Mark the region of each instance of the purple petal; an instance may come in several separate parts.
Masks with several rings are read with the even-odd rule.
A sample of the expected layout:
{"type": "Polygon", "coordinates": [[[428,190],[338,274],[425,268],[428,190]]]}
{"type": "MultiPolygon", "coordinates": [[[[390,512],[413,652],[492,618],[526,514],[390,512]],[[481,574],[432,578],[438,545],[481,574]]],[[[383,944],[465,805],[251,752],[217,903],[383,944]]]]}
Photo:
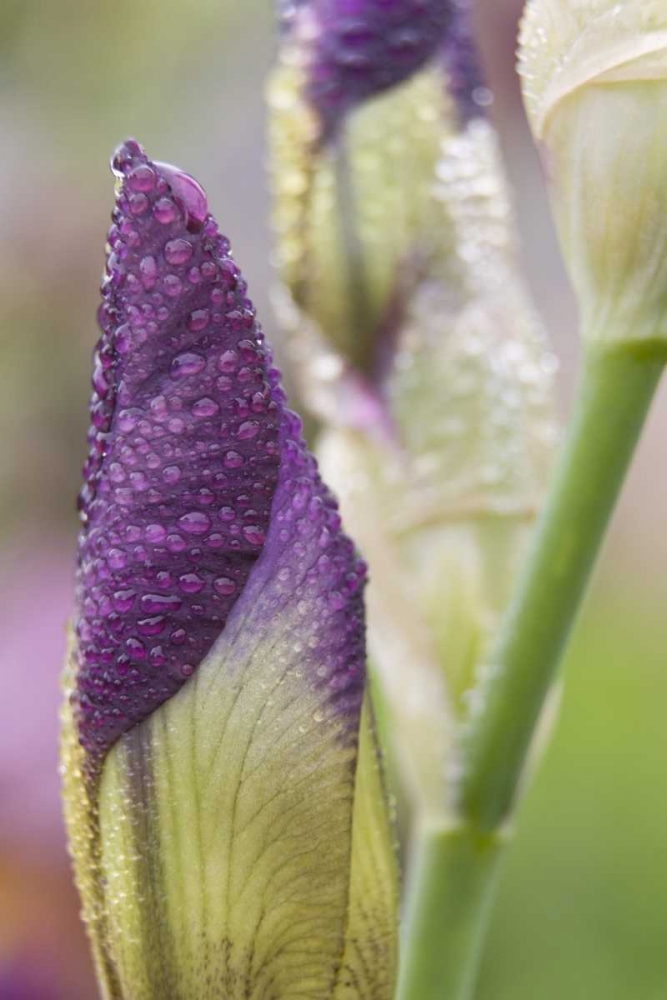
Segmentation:
{"type": "Polygon", "coordinates": [[[273,504],[271,524],[262,556],[234,613],[234,632],[242,635],[241,645],[273,647],[276,643],[291,651],[283,656],[303,673],[311,687],[326,693],[324,700],[332,711],[343,717],[345,731],[356,742],[365,680],[365,621],[363,595],[367,569],[348,537],[343,534],[337,502],[321,480],[315,459],[307,451],[301,437],[301,421],[295,414],[285,410],[281,431],[281,473],[273,504]]]}
{"type": "Polygon", "coordinates": [[[322,119],[326,138],[330,135],[346,111],[365,100],[380,93],[410,77],[432,57],[441,45],[451,18],[451,0],[312,0],[291,5],[289,21],[296,37],[308,49],[308,71],[307,94],[322,119]]]}
{"type": "MultiPolygon", "coordinates": [[[[245,285],[195,181],[175,168],[151,162],[136,142],[128,141],[117,153],[112,165],[119,178],[100,312],[102,334],[95,355],[89,456],[80,500],[81,520],[77,601],[78,674],[74,698],[79,735],[94,769],[117,738],[174,694],[191,675],[219,636],[263,551],[265,567],[280,559],[282,571],[307,567],[326,581],[327,610],[335,628],[335,669],[346,670],[344,688],[363,688],[363,613],[360,593],[365,571],[341,531],[335,503],[324,488],[302,442],[298,420],[289,411],[245,285]]],[[[299,599],[285,586],[285,602],[299,599]]]]}

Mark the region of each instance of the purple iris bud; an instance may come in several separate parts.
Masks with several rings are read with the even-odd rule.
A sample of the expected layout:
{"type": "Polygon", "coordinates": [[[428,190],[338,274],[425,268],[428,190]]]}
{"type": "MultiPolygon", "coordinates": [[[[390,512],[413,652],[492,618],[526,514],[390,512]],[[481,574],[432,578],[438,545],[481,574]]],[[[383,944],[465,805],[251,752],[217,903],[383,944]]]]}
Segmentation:
{"type": "Polygon", "coordinates": [[[451,0],[312,0],[283,5],[283,18],[291,28],[298,43],[303,45],[307,53],[307,74],[306,93],[322,119],[325,136],[329,136],[347,111],[362,102],[400,83],[410,77],[433,57],[443,41],[451,19],[451,0]]]}
{"type": "MultiPolygon", "coordinates": [[[[321,589],[315,613],[322,618],[322,649],[329,654],[331,698],[350,711],[356,727],[364,682],[363,564],[341,530],[336,504],[320,480],[315,461],[305,450],[298,418],[289,411],[243,279],[208,209],[205,193],[191,177],[174,167],[150,161],[138,144],[131,139],[118,149],[111,166],[119,179],[99,314],[101,334],[95,353],[88,457],[81,496],[76,628],[78,668],[73,698],[79,736],[94,770],[119,736],[151,713],[180,689],[210,650],[242,596],[255,567],[284,575],[285,604],[299,602],[288,581],[313,576],[321,589]]],[[[265,610],[269,618],[283,609],[273,605],[265,610]]]]}

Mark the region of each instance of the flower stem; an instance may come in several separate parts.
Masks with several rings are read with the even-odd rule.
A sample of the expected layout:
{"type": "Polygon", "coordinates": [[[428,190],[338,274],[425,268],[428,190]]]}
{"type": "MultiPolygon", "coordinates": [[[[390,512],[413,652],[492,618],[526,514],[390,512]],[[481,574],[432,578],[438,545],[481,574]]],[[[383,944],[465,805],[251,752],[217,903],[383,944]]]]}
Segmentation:
{"type": "Polygon", "coordinates": [[[570,431],[526,568],[492,656],[485,686],[456,755],[462,765],[453,797],[459,825],[447,828],[426,825],[417,837],[397,1000],[470,1000],[494,894],[507,825],[535,729],[667,358],[667,346],[654,342],[594,348],[586,356],[570,431]]]}
{"type": "Polygon", "coordinates": [[[586,356],[569,434],[538,529],[533,549],[490,661],[487,679],[461,745],[462,774],[456,791],[458,812],[479,831],[495,831],[510,814],[537,721],[561,657],[665,363],[667,347],[664,343],[644,341],[592,348],[586,356]]]}
{"type": "Polygon", "coordinates": [[[469,1000],[475,985],[480,953],[491,908],[504,841],[500,834],[480,836],[469,827],[426,826],[416,836],[415,857],[408,900],[405,940],[396,1000],[469,1000]]]}

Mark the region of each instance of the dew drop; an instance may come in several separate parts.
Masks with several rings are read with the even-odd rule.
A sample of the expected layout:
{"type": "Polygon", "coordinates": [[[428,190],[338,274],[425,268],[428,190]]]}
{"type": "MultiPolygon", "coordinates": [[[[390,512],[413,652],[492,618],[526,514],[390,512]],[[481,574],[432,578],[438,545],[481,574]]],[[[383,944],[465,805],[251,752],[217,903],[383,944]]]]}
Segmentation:
{"type": "Polygon", "coordinates": [[[149,202],[145,194],[139,193],[131,195],[128,201],[128,206],[130,214],[137,217],[143,214],[149,208],[149,202]]]}
{"type": "Polygon", "coordinates": [[[223,463],[226,468],[240,468],[244,463],[243,457],[238,451],[230,450],[224,455],[223,463]]]}
{"type": "Polygon", "coordinates": [[[149,524],[145,530],[145,535],[146,541],[155,544],[160,544],[165,541],[167,533],[165,528],[159,524],[149,524]]]}
{"type": "Polygon", "coordinates": [[[162,284],[165,292],[169,297],[176,298],[182,293],[182,283],[179,277],[173,274],[169,274],[164,277],[162,284]]]}
{"type": "Polygon", "coordinates": [[[111,569],[118,570],[125,568],[126,564],[126,555],[121,549],[111,548],[108,553],[108,563],[111,569]]]}
{"type": "Polygon", "coordinates": [[[136,592],[131,589],[123,589],[115,592],[113,596],[113,604],[117,611],[121,613],[126,613],[130,611],[134,603],[136,596],[136,592]]]}
{"type": "Polygon", "coordinates": [[[206,362],[202,356],[191,352],[187,352],[178,355],[173,359],[170,372],[172,379],[178,380],[198,373],[204,369],[206,362]]]}
{"type": "Polygon", "coordinates": [[[175,485],[181,479],[181,468],[175,465],[167,466],[163,469],[162,476],[165,482],[169,485],[175,485]]]}
{"type": "Polygon", "coordinates": [[[231,374],[237,370],[238,362],[238,353],[234,350],[227,350],[220,355],[217,366],[220,371],[227,374],[231,374]]]}
{"type": "Polygon", "coordinates": [[[125,645],[131,658],[136,661],[144,660],[146,655],[146,650],[144,644],[138,639],[133,636],[126,640],[125,645]]]}
{"type": "Polygon", "coordinates": [[[210,315],[208,309],[199,309],[192,312],[187,323],[188,329],[194,332],[199,332],[203,330],[208,326],[210,319],[210,315]]]}
{"type": "Polygon", "coordinates": [[[176,218],[178,214],[178,210],[173,200],[167,197],[161,197],[156,203],[153,212],[154,217],[160,224],[167,225],[173,222],[176,218]]]}
{"type": "Polygon", "coordinates": [[[165,246],[164,251],[165,258],[167,262],[175,266],[182,265],[186,263],[191,257],[193,253],[193,247],[190,242],[181,238],[177,238],[168,242],[165,246]]]}
{"type": "Polygon", "coordinates": [[[141,597],[140,601],[141,609],[149,613],[160,613],[177,611],[182,607],[182,602],[180,598],[174,595],[152,594],[146,594],[141,597]]]}
{"type": "Polygon", "coordinates": [[[254,438],[259,433],[260,425],[257,421],[245,421],[240,426],[237,433],[238,440],[246,440],[254,438]]]}
{"type": "Polygon", "coordinates": [[[163,630],[166,624],[166,620],[164,616],[159,615],[142,619],[138,621],[137,626],[138,630],[142,635],[153,636],[160,634],[163,630]]]}
{"type": "Polygon", "coordinates": [[[264,530],[260,527],[256,525],[250,525],[243,527],[242,532],[245,539],[251,544],[259,546],[263,544],[266,536],[264,530]]]}
{"type": "Polygon", "coordinates": [[[204,397],[193,404],[192,408],[192,412],[195,417],[202,418],[211,417],[219,412],[219,405],[212,399],[208,397],[204,397]]]}
{"type": "Polygon", "coordinates": [[[204,579],[195,573],[189,573],[179,576],[179,588],[185,593],[192,594],[196,594],[201,592],[205,585],[204,579]]]}
{"type": "Polygon", "coordinates": [[[156,181],[156,174],[152,167],[147,164],[141,164],[131,171],[128,177],[127,183],[131,190],[138,192],[149,192],[154,188],[156,181]]]}
{"type": "Polygon", "coordinates": [[[167,659],[162,646],[154,646],[149,653],[149,659],[152,665],[159,667],[164,665],[167,659]]]}
{"type": "Polygon", "coordinates": [[[201,535],[206,533],[210,527],[210,520],[208,516],[202,512],[198,511],[192,511],[181,516],[178,521],[179,526],[186,532],[193,535],[201,535]]]}
{"type": "Polygon", "coordinates": [[[176,167],[166,163],[156,162],[156,166],[169,183],[174,196],[182,205],[186,214],[186,222],[193,222],[200,227],[206,220],[208,213],[208,204],[206,194],[196,180],[188,174],[176,167]]]}

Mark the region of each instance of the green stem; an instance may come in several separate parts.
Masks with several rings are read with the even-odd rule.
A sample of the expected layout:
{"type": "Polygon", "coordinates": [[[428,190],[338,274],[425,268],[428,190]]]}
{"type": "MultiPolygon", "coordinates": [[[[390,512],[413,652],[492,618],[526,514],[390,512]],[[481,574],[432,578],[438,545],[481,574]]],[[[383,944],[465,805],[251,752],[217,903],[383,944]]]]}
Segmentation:
{"type": "Polygon", "coordinates": [[[534,547],[489,665],[486,684],[462,742],[463,771],[457,793],[458,812],[479,831],[495,831],[510,813],[534,730],[572,626],[665,363],[665,345],[651,341],[595,349],[586,358],[570,432],[535,539],[534,547]]]}
{"type": "Polygon", "coordinates": [[[537,529],[534,546],[490,662],[486,685],[459,749],[463,766],[455,796],[459,826],[448,829],[425,826],[417,837],[397,1000],[470,1000],[495,888],[504,839],[503,826],[509,816],[536,725],[577,612],[667,357],[665,345],[647,342],[592,349],[586,357],[577,402],[568,437],[545,509],[537,529]]]}
{"type": "Polygon", "coordinates": [[[397,1000],[469,1000],[474,989],[480,953],[492,904],[503,841],[499,835],[480,836],[467,827],[447,828],[426,826],[416,837],[414,867],[408,899],[405,942],[401,963],[397,1000]]]}

